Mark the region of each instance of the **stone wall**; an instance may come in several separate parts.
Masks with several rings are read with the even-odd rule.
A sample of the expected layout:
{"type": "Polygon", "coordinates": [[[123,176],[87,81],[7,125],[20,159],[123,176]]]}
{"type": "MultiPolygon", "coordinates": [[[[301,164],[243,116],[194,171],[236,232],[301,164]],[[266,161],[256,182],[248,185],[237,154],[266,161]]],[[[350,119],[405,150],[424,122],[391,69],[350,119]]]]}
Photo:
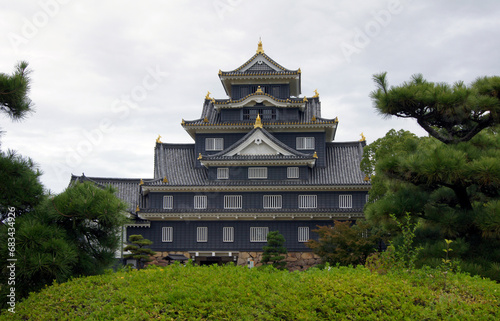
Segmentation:
{"type": "MultiPolygon", "coordinates": [[[[287,263],[287,269],[291,271],[300,270],[304,270],[317,264],[321,263],[320,257],[315,254],[311,252],[288,252],[285,260],[287,263]]],[[[261,261],[263,252],[239,252],[237,263],[237,265],[244,265],[246,266],[249,259],[253,260],[256,267],[262,265],[261,261]]],[[[154,260],[148,264],[163,266],[168,265],[168,261],[162,259],[170,254],[182,254],[188,258],[190,258],[189,252],[155,252],[157,253],[153,256],[150,257],[154,260]]]]}

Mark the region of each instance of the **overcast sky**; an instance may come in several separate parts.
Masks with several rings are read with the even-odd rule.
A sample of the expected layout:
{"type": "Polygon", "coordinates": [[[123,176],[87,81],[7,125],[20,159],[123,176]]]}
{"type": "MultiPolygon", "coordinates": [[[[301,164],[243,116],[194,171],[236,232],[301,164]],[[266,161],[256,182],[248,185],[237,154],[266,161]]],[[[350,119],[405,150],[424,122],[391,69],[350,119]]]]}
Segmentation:
{"type": "Polygon", "coordinates": [[[153,151],[156,137],[160,134],[164,143],[191,143],[193,139],[179,126],[182,119],[198,119],[207,90],[216,98],[226,98],[217,71],[235,69],[254,55],[260,37],[266,54],[285,67],[302,71],[302,96],[313,96],[315,88],[319,91],[323,118],[340,118],[335,141],[359,141],[362,131],[370,144],[392,128],[409,130],[419,135],[425,134],[414,121],[395,118],[385,119],[375,112],[368,94],[375,89],[372,75],[387,70],[390,84],[397,85],[419,72],[429,81],[451,83],[460,80],[470,83],[479,76],[500,75],[500,1],[406,1],[325,1],[246,1],[242,0],[172,1],[23,0],[3,2],[0,6],[0,72],[11,73],[19,60],[27,60],[33,72],[30,96],[37,110],[24,121],[13,123],[5,116],[0,115],[0,126],[5,132],[1,138],[1,150],[13,149],[35,161],[43,172],[42,181],[46,188],[58,194],[68,185],[71,174],[105,177],[148,178],[153,177],[153,151]]]}

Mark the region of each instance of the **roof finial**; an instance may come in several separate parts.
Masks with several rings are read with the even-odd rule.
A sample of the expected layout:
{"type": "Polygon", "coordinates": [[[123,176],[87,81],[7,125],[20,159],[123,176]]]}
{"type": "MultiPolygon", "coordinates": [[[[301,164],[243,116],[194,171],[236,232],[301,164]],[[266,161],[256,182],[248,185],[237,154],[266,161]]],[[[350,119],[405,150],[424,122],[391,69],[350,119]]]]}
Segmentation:
{"type": "Polygon", "coordinates": [[[264,52],[261,39],[259,36],[259,39],[258,48],[256,52],[258,53],[256,54],[263,54],[264,52]]]}
{"type": "Polygon", "coordinates": [[[161,135],[158,135],[158,138],[156,139],[156,143],[162,143],[160,139],[161,139],[161,135]]]}
{"type": "Polygon", "coordinates": [[[360,133],[361,139],[359,141],[361,142],[366,141],[366,138],[362,132],[361,135],[360,133]]]}
{"type": "Polygon", "coordinates": [[[316,88],[315,91],[314,89],[315,95],[314,94],[313,98],[318,98],[319,96],[319,94],[316,88]]]}
{"type": "Polygon", "coordinates": [[[254,128],[263,128],[263,127],[260,116],[258,113],[256,120],[255,125],[254,123],[254,128]]]}
{"type": "Polygon", "coordinates": [[[211,99],[210,96],[211,93],[208,91],[207,90],[207,94],[205,98],[206,100],[210,100],[211,99]]]}
{"type": "Polygon", "coordinates": [[[254,93],[264,93],[261,87],[262,86],[258,86],[256,92],[254,93]]]}

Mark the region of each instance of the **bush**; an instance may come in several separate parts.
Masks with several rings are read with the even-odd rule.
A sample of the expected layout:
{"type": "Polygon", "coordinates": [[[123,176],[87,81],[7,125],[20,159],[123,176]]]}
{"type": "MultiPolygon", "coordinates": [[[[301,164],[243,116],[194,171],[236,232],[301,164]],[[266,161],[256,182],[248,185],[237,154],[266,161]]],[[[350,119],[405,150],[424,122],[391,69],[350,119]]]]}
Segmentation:
{"type": "Polygon", "coordinates": [[[444,293],[434,277],[441,272],[429,269],[417,270],[412,274],[404,273],[375,274],[362,267],[332,267],[323,270],[313,269],[303,272],[290,273],[269,267],[262,271],[239,266],[216,266],[200,267],[172,265],[163,268],[158,267],[80,278],[61,284],[56,284],[36,293],[17,305],[15,315],[6,311],[0,316],[0,320],[133,320],[171,319],[188,320],[194,319],[209,320],[422,320],[450,319],[463,320],[497,320],[500,316],[500,286],[491,281],[462,274],[449,274],[447,291],[444,293]]]}

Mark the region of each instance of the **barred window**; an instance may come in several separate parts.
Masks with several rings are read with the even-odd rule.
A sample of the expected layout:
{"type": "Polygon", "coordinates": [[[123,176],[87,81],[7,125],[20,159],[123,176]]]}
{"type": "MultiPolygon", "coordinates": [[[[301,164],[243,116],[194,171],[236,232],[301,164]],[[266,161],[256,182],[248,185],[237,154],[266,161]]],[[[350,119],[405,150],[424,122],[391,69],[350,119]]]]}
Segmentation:
{"type": "Polygon", "coordinates": [[[208,228],[206,227],[197,227],[197,242],[207,242],[208,236],[208,228]]]}
{"type": "Polygon", "coordinates": [[[172,209],[173,207],[173,196],[169,195],[170,196],[163,196],[163,209],[172,209]]]}
{"type": "Polygon", "coordinates": [[[250,242],[267,242],[268,227],[250,227],[250,242]]]}
{"type": "Polygon", "coordinates": [[[228,179],[229,177],[229,168],[217,168],[217,179],[228,179]]]}
{"type": "Polygon", "coordinates": [[[299,167],[288,167],[287,170],[287,178],[299,178],[299,167]]]}
{"type": "Polygon", "coordinates": [[[299,204],[299,208],[317,208],[317,195],[299,195],[298,204],[299,204]]]}
{"type": "Polygon", "coordinates": [[[282,196],[280,195],[264,195],[263,198],[263,208],[266,209],[278,209],[282,208],[282,196]]]}
{"type": "Polygon", "coordinates": [[[263,179],[267,178],[267,167],[249,167],[248,170],[248,178],[251,179],[263,179]]]}
{"type": "Polygon", "coordinates": [[[352,208],[352,195],[339,195],[339,207],[342,208],[352,208]]]}
{"type": "Polygon", "coordinates": [[[208,151],[219,151],[223,150],[224,144],[224,139],[222,138],[206,138],[205,141],[205,150],[208,151]]]}
{"type": "Polygon", "coordinates": [[[309,227],[298,227],[298,242],[307,242],[309,239],[309,227]]]}
{"type": "Polygon", "coordinates": [[[234,242],[234,228],[232,227],[223,227],[223,242],[234,242]]]}
{"type": "Polygon", "coordinates": [[[296,140],[296,149],[299,150],[311,150],[315,149],[315,138],[313,137],[297,137],[296,140]]]}
{"type": "Polygon", "coordinates": [[[162,242],[173,242],[173,227],[163,227],[162,230],[162,242]]]}
{"type": "Polygon", "coordinates": [[[206,209],[207,207],[207,196],[205,195],[198,195],[194,196],[194,208],[197,209],[206,209]]]}
{"type": "Polygon", "coordinates": [[[242,207],[242,195],[225,195],[224,198],[224,208],[227,209],[241,209],[242,207]]]}

